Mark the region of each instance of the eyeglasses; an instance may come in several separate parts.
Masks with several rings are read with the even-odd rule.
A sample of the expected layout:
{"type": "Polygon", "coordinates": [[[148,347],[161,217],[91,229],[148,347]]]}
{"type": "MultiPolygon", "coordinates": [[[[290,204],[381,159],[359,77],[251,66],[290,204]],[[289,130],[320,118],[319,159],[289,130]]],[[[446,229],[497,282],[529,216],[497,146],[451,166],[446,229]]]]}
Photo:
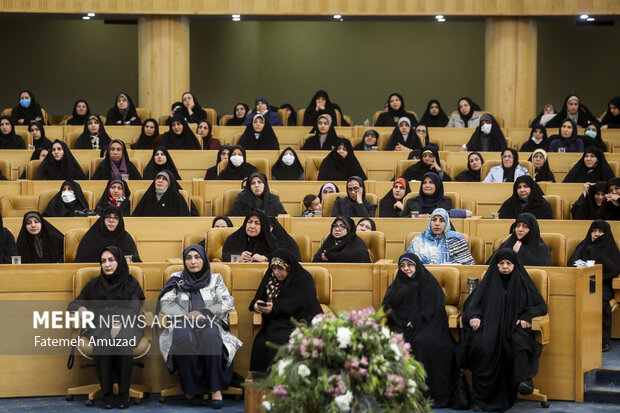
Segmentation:
{"type": "Polygon", "coordinates": [[[332,229],[346,229],[346,226],[341,224],[334,224],[333,226],[332,224],[332,229]]]}
{"type": "Polygon", "coordinates": [[[415,264],[411,262],[405,261],[403,261],[403,262],[399,264],[399,269],[403,270],[409,268],[414,268],[415,270],[415,264]]]}
{"type": "Polygon", "coordinates": [[[503,155],[502,158],[507,159],[514,158],[514,156],[512,155],[503,155]]]}

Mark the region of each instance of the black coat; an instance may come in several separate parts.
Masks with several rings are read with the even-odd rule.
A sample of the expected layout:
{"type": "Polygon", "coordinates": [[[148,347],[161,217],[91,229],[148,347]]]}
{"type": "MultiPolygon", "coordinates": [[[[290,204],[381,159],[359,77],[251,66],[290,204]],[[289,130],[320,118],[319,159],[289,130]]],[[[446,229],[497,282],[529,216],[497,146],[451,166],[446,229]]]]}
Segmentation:
{"type": "Polygon", "coordinates": [[[498,250],[504,248],[512,249],[518,240],[514,230],[518,222],[524,223],[529,227],[529,231],[521,240],[522,243],[517,254],[523,266],[552,266],[551,250],[545,243],[540,236],[540,231],[538,223],[535,216],[529,213],[522,213],[511,226],[510,231],[511,234],[507,240],[502,243],[498,250]]]}
{"type": "Polygon", "coordinates": [[[347,234],[337,240],[331,233],[331,229],[329,234],[317,251],[313,258],[312,262],[325,262],[320,255],[324,254],[328,262],[368,263],[371,263],[367,247],[363,240],[356,235],[355,230],[355,222],[349,217],[340,216],[333,221],[332,225],[339,220],[343,221],[347,227],[347,234]]]}
{"type": "Polygon", "coordinates": [[[30,211],[24,215],[22,226],[17,241],[17,248],[23,264],[32,263],[60,263],[64,262],[64,235],[51,224],[47,221],[36,211],[30,211]],[[39,234],[34,236],[29,233],[26,228],[27,219],[34,215],[41,223],[41,230],[39,234]],[[41,256],[37,252],[36,244],[41,246],[41,256]]]}
{"type": "Polygon", "coordinates": [[[119,208],[122,216],[125,217],[129,217],[131,214],[131,204],[130,200],[131,192],[126,182],[122,180],[109,180],[106,185],[104,190],[95,207],[95,211],[98,215],[102,215],[103,212],[107,207],[114,206],[119,208]],[[109,193],[109,189],[112,183],[118,183],[118,182],[122,183],[123,187],[123,196],[126,198],[121,203],[119,207],[116,200],[112,201],[109,193]]]}
{"type": "Polygon", "coordinates": [[[16,256],[20,254],[18,254],[17,248],[14,237],[9,229],[4,227],[2,217],[0,214],[0,264],[12,264],[12,256],[16,256]]]}
{"type": "Polygon", "coordinates": [[[277,249],[276,241],[271,235],[269,231],[269,222],[267,217],[263,211],[259,210],[255,210],[247,215],[243,223],[239,229],[230,235],[229,235],[224,244],[222,250],[222,262],[231,262],[231,255],[238,255],[247,250],[253,254],[258,254],[268,256],[277,249]],[[247,223],[250,217],[255,215],[258,217],[261,223],[261,230],[258,235],[251,237],[247,235],[246,230],[247,223]]]}
{"type": "Polygon", "coordinates": [[[553,219],[553,212],[551,206],[548,201],[543,198],[544,194],[539,185],[528,175],[517,177],[513,185],[513,195],[504,202],[499,210],[499,214],[502,219],[516,219],[521,213],[528,212],[535,216],[538,219],[553,219]],[[517,193],[517,187],[522,181],[530,187],[531,191],[528,197],[527,202],[523,203],[517,193]]]}
{"type": "Polygon", "coordinates": [[[270,193],[268,181],[264,174],[260,172],[254,172],[249,176],[245,189],[241,191],[233,203],[230,210],[230,216],[245,216],[252,212],[253,209],[260,209],[264,211],[267,216],[272,216],[274,217],[280,214],[287,214],[278,196],[278,195],[270,193]],[[259,177],[265,185],[263,195],[260,197],[255,196],[252,192],[250,183],[253,177],[259,177]]]}
{"type": "Polygon", "coordinates": [[[89,209],[89,205],[83,193],[81,186],[76,181],[67,180],[62,183],[59,191],[49,202],[43,211],[42,216],[47,217],[69,217],[76,216],[76,211],[84,211],[89,209]],[[70,203],[65,203],[62,199],[62,188],[67,184],[74,192],[76,199],[70,203]]]}
{"type": "Polygon", "coordinates": [[[358,160],[355,156],[350,140],[343,138],[337,140],[335,148],[324,158],[319,169],[318,178],[319,181],[346,180],[353,176],[358,176],[365,180],[367,179],[366,175],[358,160]],[[344,145],[347,151],[347,156],[343,158],[337,151],[337,150],[340,145],[344,145]]]}
{"type": "Polygon", "coordinates": [[[190,216],[190,207],[184,197],[179,191],[181,187],[177,182],[175,177],[168,172],[170,180],[169,187],[158,201],[154,181],[146,191],[140,201],[136,206],[133,212],[132,216],[190,216]]]}
{"type": "MultiPolygon", "coordinates": [[[[131,161],[128,154],[125,143],[123,141],[114,139],[110,144],[115,143],[121,144],[123,152],[122,158],[120,164],[124,161],[126,166],[125,172],[121,171],[121,176],[113,176],[112,165],[112,161],[109,154],[110,149],[110,145],[106,148],[104,160],[98,165],[91,178],[93,180],[101,180],[122,179],[122,173],[125,173],[129,175],[129,179],[134,180],[141,180],[142,177],[139,171],[131,161]]],[[[120,169],[120,165],[116,166],[120,169]]]]}

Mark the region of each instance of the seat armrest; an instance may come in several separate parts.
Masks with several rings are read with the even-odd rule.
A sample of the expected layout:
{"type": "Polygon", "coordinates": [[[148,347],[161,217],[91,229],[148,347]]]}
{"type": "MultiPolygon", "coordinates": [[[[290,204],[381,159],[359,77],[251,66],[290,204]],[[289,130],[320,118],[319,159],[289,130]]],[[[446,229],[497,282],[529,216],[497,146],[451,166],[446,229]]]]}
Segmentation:
{"type": "Polygon", "coordinates": [[[532,318],[532,331],[536,332],[536,339],[543,345],[549,344],[550,338],[550,322],[549,315],[540,316],[532,318]]]}
{"type": "Polygon", "coordinates": [[[236,310],[231,310],[228,314],[228,321],[230,326],[237,325],[238,325],[239,321],[238,320],[238,314],[236,310]]]}
{"type": "Polygon", "coordinates": [[[460,314],[450,314],[448,318],[449,324],[449,328],[461,328],[462,326],[462,315],[460,314]]]}
{"type": "Polygon", "coordinates": [[[260,313],[254,312],[253,313],[253,324],[254,326],[258,326],[262,325],[262,316],[260,313]]]}

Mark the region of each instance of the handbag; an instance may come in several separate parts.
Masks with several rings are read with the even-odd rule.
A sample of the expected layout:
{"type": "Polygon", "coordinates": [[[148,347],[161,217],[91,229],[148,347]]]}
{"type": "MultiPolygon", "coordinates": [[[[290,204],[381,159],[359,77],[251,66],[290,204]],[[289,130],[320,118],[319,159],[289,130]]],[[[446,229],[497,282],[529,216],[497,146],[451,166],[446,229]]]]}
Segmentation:
{"type": "Polygon", "coordinates": [[[465,378],[463,369],[460,369],[459,376],[456,382],[455,389],[453,395],[453,403],[452,410],[468,410],[471,403],[471,397],[469,387],[466,378],[465,378]]]}

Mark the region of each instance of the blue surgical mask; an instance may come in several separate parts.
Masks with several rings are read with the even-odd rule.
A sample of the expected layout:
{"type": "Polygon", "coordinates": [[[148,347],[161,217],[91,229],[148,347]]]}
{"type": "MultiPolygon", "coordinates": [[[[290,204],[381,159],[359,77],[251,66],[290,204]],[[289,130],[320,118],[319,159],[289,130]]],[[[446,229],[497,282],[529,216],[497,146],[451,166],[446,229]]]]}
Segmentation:
{"type": "Polygon", "coordinates": [[[586,130],[585,133],[585,135],[593,139],[597,137],[597,131],[595,130],[586,130]]]}
{"type": "Polygon", "coordinates": [[[24,108],[28,108],[30,106],[31,100],[29,99],[23,98],[25,99],[20,99],[19,104],[24,108]]]}

